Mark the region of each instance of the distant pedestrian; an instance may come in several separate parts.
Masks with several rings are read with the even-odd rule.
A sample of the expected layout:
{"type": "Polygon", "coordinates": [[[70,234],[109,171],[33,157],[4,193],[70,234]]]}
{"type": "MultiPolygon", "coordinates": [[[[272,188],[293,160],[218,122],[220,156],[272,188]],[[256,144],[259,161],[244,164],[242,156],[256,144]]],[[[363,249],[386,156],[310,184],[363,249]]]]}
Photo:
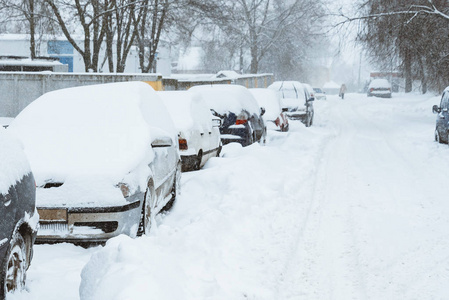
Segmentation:
{"type": "Polygon", "coordinates": [[[347,89],[345,84],[343,83],[341,86],[340,91],[339,93],[341,98],[344,99],[344,95],[347,89]]]}

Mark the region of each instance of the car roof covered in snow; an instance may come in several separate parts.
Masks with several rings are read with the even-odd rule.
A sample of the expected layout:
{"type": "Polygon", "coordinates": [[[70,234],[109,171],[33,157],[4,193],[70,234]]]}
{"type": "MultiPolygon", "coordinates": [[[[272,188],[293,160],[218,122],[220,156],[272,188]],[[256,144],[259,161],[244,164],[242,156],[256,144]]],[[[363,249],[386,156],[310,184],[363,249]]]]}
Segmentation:
{"type": "Polygon", "coordinates": [[[369,85],[369,88],[391,88],[391,85],[387,79],[375,79],[371,81],[369,85]]]}
{"type": "Polygon", "coordinates": [[[187,91],[162,91],[157,93],[161,98],[168,109],[169,112],[178,131],[184,131],[196,129],[203,131],[209,130],[212,126],[212,120],[213,116],[210,110],[199,94],[197,94],[187,91]]]}
{"type": "Polygon", "coordinates": [[[17,116],[8,129],[22,141],[38,185],[43,184],[45,180],[64,180],[66,176],[93,174],[106,174],[115,180],[119,180],[138,166],[152,161],[151,142],[160,136],[170,136],[174,141],[177,133],[166,108],[156,93],[148,84],[141,82],[122,82],[78,87],[58,90],[44,94],[29,105],[17,116]]]}
{"type": "Polygon", "coordinates": [[[214,110],[220,114],[225,114],[228,112],[232,112],[238,114],[240,111],[245,110],[252,114],[259,114],[260,110],[259,105],[247,88],[239,85],[227,85],[218,84],[216,85],[209,85],[195,86],[188,90],[194,93],[200,93],[209,108],[214,110]]]}
{"type": "Polygon", "coordinates": [[[266,111],[264,117],[265,119],[270,120],[275,120],[280,115],[281,111],[281,107],[279,94],[273,89],[259,88],[253,88],[249,89],[257,101],[260,107],[264,107],[266,111]]]}

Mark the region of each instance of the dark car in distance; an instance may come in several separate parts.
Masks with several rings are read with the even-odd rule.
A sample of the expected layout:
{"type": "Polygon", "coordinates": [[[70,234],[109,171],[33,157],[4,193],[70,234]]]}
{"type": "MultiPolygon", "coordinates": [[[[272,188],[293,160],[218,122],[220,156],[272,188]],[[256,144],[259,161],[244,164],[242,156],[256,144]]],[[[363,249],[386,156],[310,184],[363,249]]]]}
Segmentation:
{"type": "Polygon", "coordinates": [[[35,200],[36,190],[34,178],[26,157],[18,141],[11,137],[7,131],[0,127],[0,244],[0,299],[5,299],[7,293],[23,289],[25,284],[26,272],[31,262],[33,250],[33,245],[36,237],[39,218],[35,208],[35,200]]]}
{"type": "Polygon", "coordinates": [[[447,87],[443,93],[440,101],[440,105],[434,105],[432,108],[433,113],[437,114],[436,122],[435,135],[435,141],[442,143],[449,143],[449,87],[447,87]]]}
{"type": "Polygon", "coordinates": [[[199,93],[211,110],[213,114],[221,119],[220,134],[223,145],[233,142],[238,142],[243,146],[247,146],[255,142],[264,143],[266,138],[266,127],[262,117],[265,113],[265,109],[260,107],[254,97],[247,88],[237,85],[226,85],[219,84],[210,86],[195,86],[188,90],[195,93],[199,93]]]}

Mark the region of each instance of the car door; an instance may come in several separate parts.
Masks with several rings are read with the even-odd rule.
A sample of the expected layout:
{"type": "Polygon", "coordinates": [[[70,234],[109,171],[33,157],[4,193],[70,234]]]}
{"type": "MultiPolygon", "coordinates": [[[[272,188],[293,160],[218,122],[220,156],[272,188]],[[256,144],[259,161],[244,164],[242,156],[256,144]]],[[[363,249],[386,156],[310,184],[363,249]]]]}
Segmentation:
{"type": "Polygon", "coordinates": [[[151,145],[153,150],[154,156],[152,164],[154,186],[156,194],[155,204],[158,209],[160,209],[167,203],[170,196],[176,174],[177,160],[177,143],[174,143],[172,139],[168,137],[162,137],[153,141],[151,145]]]}
{"type": "Polygon", "coordinates": [[[17,194],[14,186],[10,186],[8,192],[4,194],[0,194],[0,255],[1,253],[0,259],[4,257],[5,255],[17,221],[16,219],[17,201],[17,194]]]}
{"type": "Polygon", "coordinates": [[[441,100],[440,107],[440,111],[437,117],[436,124],[436,130],[437,130],[440,137],[444,142],[448,142],[449,118],[449,92],[447,91],[443,93],[441,100]]]}

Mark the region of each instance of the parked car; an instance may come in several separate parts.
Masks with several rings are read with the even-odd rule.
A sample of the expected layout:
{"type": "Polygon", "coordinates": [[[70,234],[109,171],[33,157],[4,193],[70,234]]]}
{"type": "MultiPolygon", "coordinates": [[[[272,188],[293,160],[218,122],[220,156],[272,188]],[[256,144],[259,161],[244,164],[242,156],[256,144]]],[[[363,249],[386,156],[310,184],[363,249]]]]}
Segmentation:
{"type": "Polygon", "coordinates": [[[285,132],[288,131],[289,127],[288,119],[284,112],[282,111],[279,94],[275,91],[271,89],[261,88],[254,88],[249,90],[257,101],[260,107],[265,107],[265,113],[263,116],[266,125],[269,130],[272,125],[272,129],[285,132]]]}
{"type": "Polygon", "coordinates": [[[40,217],[40,228],[36,239],[41,242],[102,242],[121,233],[134,236],[149,232],[153,217],[164,208],[170,207],[176,197],[179,187],[181,164],[178,150],[177,133],[170,116],[158,95],[148,84],[141,82],[121,82],[99,85],[85,86],[58,90],[44,94],[28,106],[17,116],[8,129],[22,141],[36,179],[37,193],[36,201],[40,217]]]}
{"type": "Polygon", "coordinates": [[[182,171],[198,170],[206,163],[209,158],[219,156],[221,149],[221,143],[219,127],[219,122],[213,122],[214,117],[209,109],[200,96],[188,91],[164,91],[158,93],[167,107],[176,127],[178,134],[179,149],[182,162],[182,171]]]}
{"type": "Polygon", "coordinates": [[[318,100],[327,100],[327,98],[325,92],[320,88],[313,88],[313,89],[315,92],[315,99],[318,100]]]}
{"type": "Polygon", "coordinates": [[[189,91],[200,94],[214,115],[221,119],[220,133],[223,145],[232,142],[237,142],[245,146],[249,145],[257,141],[264,144],[266,137],[266,127],[262,118],[265,110],[258,106],[257,102],[247,88],[237,85],[226,85],[219,84],[215,85],[205,85],[192,87],[189,91]]]}
{"type": "Polygon", "coordinates": [[[312,101],[316,100],[315,99],[315,92],[311,85],[309,84],[303,83],[303,85],[307,91],[311,99],[312,97],[313,99],[312,101]]]}
{"type": "Polygon", "coordinates": [[[440,105],[434,105],[432,108],[433,113],[438,114],[436,119],[435,136],[435,141],[442,143],[449,143],[449,86],[443,92],[440,102],[440,105]]]}
{"type": "Polygon", "coordinates": [[[33,251],[33,246],[36,236],[38,224],[38,214],[35,208],[35,195],[36,191],[34,179],[27,159],[19,142],[10,135],[5,129],[0,127],[0,244],[0,299],[4,299],[6,294],[13,291],[23,289],[26,277],[26,272],[31,262],[33,251]]]}
{"type": "Polygon", "coordinates": [[[391,85],[388,80],[384,79],[375,79],[370,82],[370,83],[368,87],[367,95],[368,97],[377,96],[375,97],[391,98],[392,96],[392,89],[391,85]]]}
{"type": "Polygon", "coordinates": [[[303,84],[297,81],[277,81],[269,86],[269,88],[279,92],[281,97],[281,103],[283,111],[285,112],[289,119],[296,120],[300,120],[308,127],[313,124],[314,111],[313,104],[314,99],[311,96],[303,84]]]}

